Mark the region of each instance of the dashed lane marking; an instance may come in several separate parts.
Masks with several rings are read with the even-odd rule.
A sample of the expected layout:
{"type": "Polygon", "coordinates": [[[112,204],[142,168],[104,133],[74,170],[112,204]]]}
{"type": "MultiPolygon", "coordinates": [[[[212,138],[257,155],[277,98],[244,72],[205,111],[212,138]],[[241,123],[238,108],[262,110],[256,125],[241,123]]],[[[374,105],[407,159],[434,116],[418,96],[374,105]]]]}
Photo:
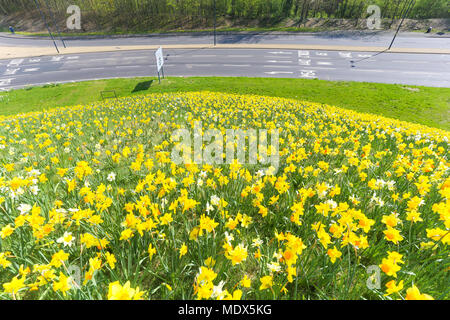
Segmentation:
{"type": "Polygon", "coordinates": [[[293,72],[289,71],[271,71],[269,72],[264,72],[265,74],[269,74],[273,75],[278,74],[293,74],[293,72]]]}
{"type": "Polygon", "coordinates": [[[332,62],[322,61],[317,61],[316,63],[319,65],[333,65],[333,63],[332,62]]]}

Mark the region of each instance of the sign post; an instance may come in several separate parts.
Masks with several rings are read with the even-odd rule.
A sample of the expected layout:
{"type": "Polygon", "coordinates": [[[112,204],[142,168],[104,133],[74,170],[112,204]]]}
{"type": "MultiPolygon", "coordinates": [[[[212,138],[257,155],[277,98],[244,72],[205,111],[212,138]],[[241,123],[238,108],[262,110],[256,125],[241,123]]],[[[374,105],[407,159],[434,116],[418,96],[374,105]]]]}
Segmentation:
{"type": "Polygon", "coordinates": [[[163,54],[162,47],[158,47],[160,48],[155,52],[155,54],[157,65],[158,77],[159,83],[161,83],[160,74],[161,71],[164,79],[164,71],[163,67],[164,63],[164,59],[163,54]]]}

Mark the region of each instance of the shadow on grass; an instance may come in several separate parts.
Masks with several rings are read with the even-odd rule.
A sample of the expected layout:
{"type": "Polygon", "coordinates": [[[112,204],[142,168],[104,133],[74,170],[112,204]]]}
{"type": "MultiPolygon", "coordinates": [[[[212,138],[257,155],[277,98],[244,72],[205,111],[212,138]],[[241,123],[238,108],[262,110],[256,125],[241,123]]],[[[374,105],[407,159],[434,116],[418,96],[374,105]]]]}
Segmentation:
{"type": "Polygon", "coordinates": [[[148,90],[151,86],[153,82],[153,80],[148,80],[150,81],[146,81],[138,83],[133,90],[132,93],[148,90]]]}

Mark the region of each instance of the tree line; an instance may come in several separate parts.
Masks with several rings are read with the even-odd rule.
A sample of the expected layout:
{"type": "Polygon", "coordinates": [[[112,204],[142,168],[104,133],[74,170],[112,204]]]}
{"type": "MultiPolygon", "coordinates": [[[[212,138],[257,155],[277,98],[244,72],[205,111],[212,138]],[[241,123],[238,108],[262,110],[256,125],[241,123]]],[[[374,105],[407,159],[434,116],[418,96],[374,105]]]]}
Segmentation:
{"type": "MultiPolygon", "coordinates": [[[[226,18],[231,21],[239,21],[242,25],[247,21],[257,21],[260,26],[272,26],[288,18],[293,19],[299,26],[309,18],[342,19],[359,19],[368,17],[367,9],[369,5],[378,5],[381,10],[381,17],[394,20],[400,18],[410,0],[5,0],[0,0],[0,14],[8,15],[21,12],[31,15],[39,15],[34,1],[37,1],[47,14],[48,9],[61,20],[67,17],[66,9],[70,5],[79,5],[84,19],[97,25],[97,29],[114,28],[125,30],[139,30],[162,29],[168,27],[182,27],[187,24],[207,28],[212,26],[215,12],[219,22],[226,18]]],[[[421,19],[434,18],[449,18],[449,0],[416,0],[416,4],[409,14],[409,18],[421,19]]]]}

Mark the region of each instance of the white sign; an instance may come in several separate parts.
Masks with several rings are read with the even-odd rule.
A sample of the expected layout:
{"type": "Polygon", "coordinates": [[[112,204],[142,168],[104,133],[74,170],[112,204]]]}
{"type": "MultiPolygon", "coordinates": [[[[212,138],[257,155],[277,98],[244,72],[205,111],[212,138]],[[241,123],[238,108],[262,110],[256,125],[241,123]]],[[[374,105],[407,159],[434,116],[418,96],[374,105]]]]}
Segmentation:
{"type": "Polygon", "coordinates": [[[158,72],[160,71],[164,64],[164,61],[162,47],[159,47],[159,48],[155,53],[157,65],[158,72]]]}

